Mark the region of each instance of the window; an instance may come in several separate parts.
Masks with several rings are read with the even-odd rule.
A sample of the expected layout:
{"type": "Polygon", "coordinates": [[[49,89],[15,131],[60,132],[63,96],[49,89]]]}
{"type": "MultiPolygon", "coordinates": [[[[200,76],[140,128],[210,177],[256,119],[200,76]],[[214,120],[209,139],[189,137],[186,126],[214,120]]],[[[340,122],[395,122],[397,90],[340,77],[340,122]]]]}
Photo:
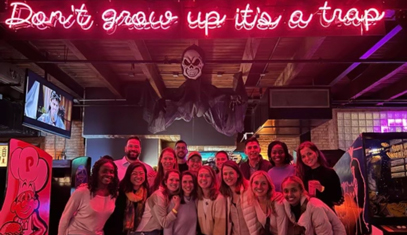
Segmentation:
{"type": "Polygon", "coordinates": [[[353,141],[357,138],[360,133],[367,132],[375,132],[379,133],[390,132],[407,132],[407,111],[369,111],[363,112],[351,111],[347,112],[343,111],[339,111],[337,114],[338,136],[339,144],[339,149],[345,150],[352,145],[353,141]]]}

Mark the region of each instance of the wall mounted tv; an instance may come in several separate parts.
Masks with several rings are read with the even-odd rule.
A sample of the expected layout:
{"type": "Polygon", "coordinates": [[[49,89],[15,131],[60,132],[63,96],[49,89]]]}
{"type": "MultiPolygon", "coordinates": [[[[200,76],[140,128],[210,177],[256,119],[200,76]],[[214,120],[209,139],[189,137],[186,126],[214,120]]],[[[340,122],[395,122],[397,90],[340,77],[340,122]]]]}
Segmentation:
{"type": "Polygon", "coordinates": [[[29,70],[26,70],[25,97],[23,125],[28,127],[57,135],[68,138],[71,136],[71,127],[72,105],[73,97],[44,78],[29,70]]]}

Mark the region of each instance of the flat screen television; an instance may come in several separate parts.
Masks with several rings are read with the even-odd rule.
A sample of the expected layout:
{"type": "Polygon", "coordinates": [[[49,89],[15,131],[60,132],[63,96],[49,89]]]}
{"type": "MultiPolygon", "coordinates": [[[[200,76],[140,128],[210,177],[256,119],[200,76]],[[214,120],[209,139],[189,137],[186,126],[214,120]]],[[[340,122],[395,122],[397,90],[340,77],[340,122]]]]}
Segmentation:
{"type": "Polygon", "coordinates": [[[72,123],[71,119],[72,113],[72,107],[73,97],[44,78],[33,72],[27,69],[26,74],[25,92],[24,93],[25,97],[23,125],[32,128],[64,137],[70,138],[71,134],[71,127],[72,123]]]}

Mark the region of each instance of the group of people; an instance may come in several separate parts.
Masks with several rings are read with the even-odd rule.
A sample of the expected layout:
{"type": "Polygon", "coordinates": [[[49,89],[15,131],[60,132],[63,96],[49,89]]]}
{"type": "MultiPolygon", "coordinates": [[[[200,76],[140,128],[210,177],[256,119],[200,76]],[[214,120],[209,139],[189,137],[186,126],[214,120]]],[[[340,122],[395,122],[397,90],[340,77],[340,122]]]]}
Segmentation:
{"type": "Polygon", "coordinates": [[[236,235],[260,235],[275,234],[280,235],[321,234],[346,235],[345,228],[335,213],[334,206],[341,203],[342,195],[339,179],[334,170],[330,169],[323,155],[312,142],[304,142],[298,148],[298,156],[296,165],[292,164],[292,158],[285,143],[277,141],[270,143],[268,150],[269,162],[261,157],[259,141],[255,138],[248,139],[245,144],[245,153],[248,157],[247,161],[240,164],[230,160],[226,152],[220,151],[215,155],[216,170],[207,165],[202,165],[202,158],[199,152],[188,153],[187,144],[181,140],[177,142],[174,149],[168,148],[163,149],[159,157],[157,173],[151,166],[139,160],[141,149],[140,138],[132,137],[127,142],[125,149],[126,154],[122,159],[114,161],[110,156],[104,156],[93,165],[90,181],[86,186],[78,187],[69,200],[61,217],[58,235],[74,234],[86,235],[94,234],[117,235],[236,235]]]}

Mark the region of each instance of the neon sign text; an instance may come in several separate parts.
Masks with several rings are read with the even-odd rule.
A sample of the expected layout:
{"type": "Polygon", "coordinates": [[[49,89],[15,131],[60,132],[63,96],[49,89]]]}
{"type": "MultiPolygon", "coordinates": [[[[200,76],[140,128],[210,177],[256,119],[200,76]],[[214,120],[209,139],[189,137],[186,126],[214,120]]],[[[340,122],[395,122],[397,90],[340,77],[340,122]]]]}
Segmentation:
{"type": "Polygon", "coordinates": [[[254,11],[254,10],[250,9],[250,4],[247,4],[245,9],[241,10],[237,8],[235,16],[235,27],[237,30],[241,30],[242,28],[246,30],[252,30],[256,25],[258,29],[263,30],[272,29],[276,28],[279,24],[282,17],[280,14],[273,22],[273,18],[266,12],[261,12],[260,8],[258,6],[256,9],[256,14],[253,15],[254,11]],[[251,22],[248,21],[252,18],[251,22]]]}
{"type": "MultiPolygon", "coordinates": [[[[378,22],[384,18],[385,12],[372,8],[364,10],[360,10],[353,8],[346,11],[329,6],[328,1],[324,1],[324,5],[313,10],[308,9],[307,12],[300,10],[278,14],[272,14],[261,10],[259,6],[251,8],[250,4],[246,4],[245,8],[237,8],[232,16],[215,11],[201,12],[194,14],[190,11],[187,12],[185,21],[188,28],[194,30],[203,30],[205,35],[208,36],[210,31],[221,28],[229,21],[233,21],[236,30],[243,30],[247,31],[256,30],[273,30],[279,27],[287,27],[291,29],[304,29],[311,26],[317,28],[333,28],[341,26],[361,27],[361,32],[368,31],[378,22]],[[319,25],[316,19],[319,15],[319,25]]],[[[84,3],[78,8],[72,5],[69,12],[64,13],[60,10],[48,12],[47,14],[42,11],[35,12],[28,4],[20,2],[12,2],[10,5],[11,11],[11,17],[5,20],[5,24],[11,29],[34,28],[41,30],[61,26],[66,29],[78,26],[83,30],[88,30],[94,27],[102,27],[109,34],[113,34],[119,26],[131,30],[164,30],[169,29],[180,22],[180,17],[169,10],[161,14],[157,14],[153,11],[139,11],[135,13],[126,10],[120,11],[111,8],[107,10],[101,11],[100,17],[95,17],[89,13],[84,3]]]]}
{"type": "Polygon", "coordinates": [[[172,12],[166,11],[162,16],[161,14],[157,20],[154,11],[150,13],[148,18],[144,12],[140,11],[132,15],[129,11],[122,11],[119,16],[114,9],[108,9],[102,13],[102,18],[105,23],[103,25],[103,29],[107,31],[109,34],[113,34],[116,30],[118,26],[124,25],[130,29],[142,30],[155,29],[167,29],[173,24],[177,22],[178,16],[173,16],[172,12]]]}
{"type": "Polygon", "coordinates": [[[67,17],[60,11],[53,11],[49,14],[49,18],[43,11],[34,12],[29,5],[19,2],[14,2],[10,4],[13,8],[11,17],[4,22],[11,28],[16,29],[34,27],[40,30],[43,30],[48,28],[55,27],[58,22],[61,25],[66,29],[70,28],[76,23],[84,30],[90,29],[93,25],[93,21],[91,15],[89,15],[84,3],[79,9],[71,5],[71,12],[67,17]]]}
{"type": "Polygon", "coordinates": [[[298,27],[298,28],[302,29],[306,28],[312,19],[313,18],[313,14],[309,14],[311,15],[305,20],[303,20],[304,16],[303,17],[303,12],[299,10],[296,10],[291,14],[289,22],[288,21],[288,26],[293,29],[298,27]]]}
{"type": "Polygon", "coordinates": [[[188,24],[191,29],[199,28],[201,29],[205,29],[205,34],[207,37],[209,33],[209,29],[213,29],[223,27],[221,26],[225,23],[226,17],[224,14],[222,18],[219,13],[215,11],[211,11],[211,12],[205,14],[205,18],[203,19],[202,20],[202,14],[200,11],[197,15],[196,20],[192,20],[192,13],[188,11],[188,15],[187,18],[188,24]]]}
{"type": "Polygon", "coordinates": [[[385,12],[380,13],[377,9],[373,8],[364,11],[364,14],[360,13],[356,8],[351,8],[345,13],[340,9],[335,9],[332,14],[328,20],[327,11],[331,10],[332,8],[328,6],[328,2],[325,2],[324,6],[319,8],[321,12],[320,24],[324,27],[328,27],[336,20],[345,25],[348,26],[352,25],[357,26],[363,26],[366,31],[369,31],[369,27],[384,18],[385,12]]]}

